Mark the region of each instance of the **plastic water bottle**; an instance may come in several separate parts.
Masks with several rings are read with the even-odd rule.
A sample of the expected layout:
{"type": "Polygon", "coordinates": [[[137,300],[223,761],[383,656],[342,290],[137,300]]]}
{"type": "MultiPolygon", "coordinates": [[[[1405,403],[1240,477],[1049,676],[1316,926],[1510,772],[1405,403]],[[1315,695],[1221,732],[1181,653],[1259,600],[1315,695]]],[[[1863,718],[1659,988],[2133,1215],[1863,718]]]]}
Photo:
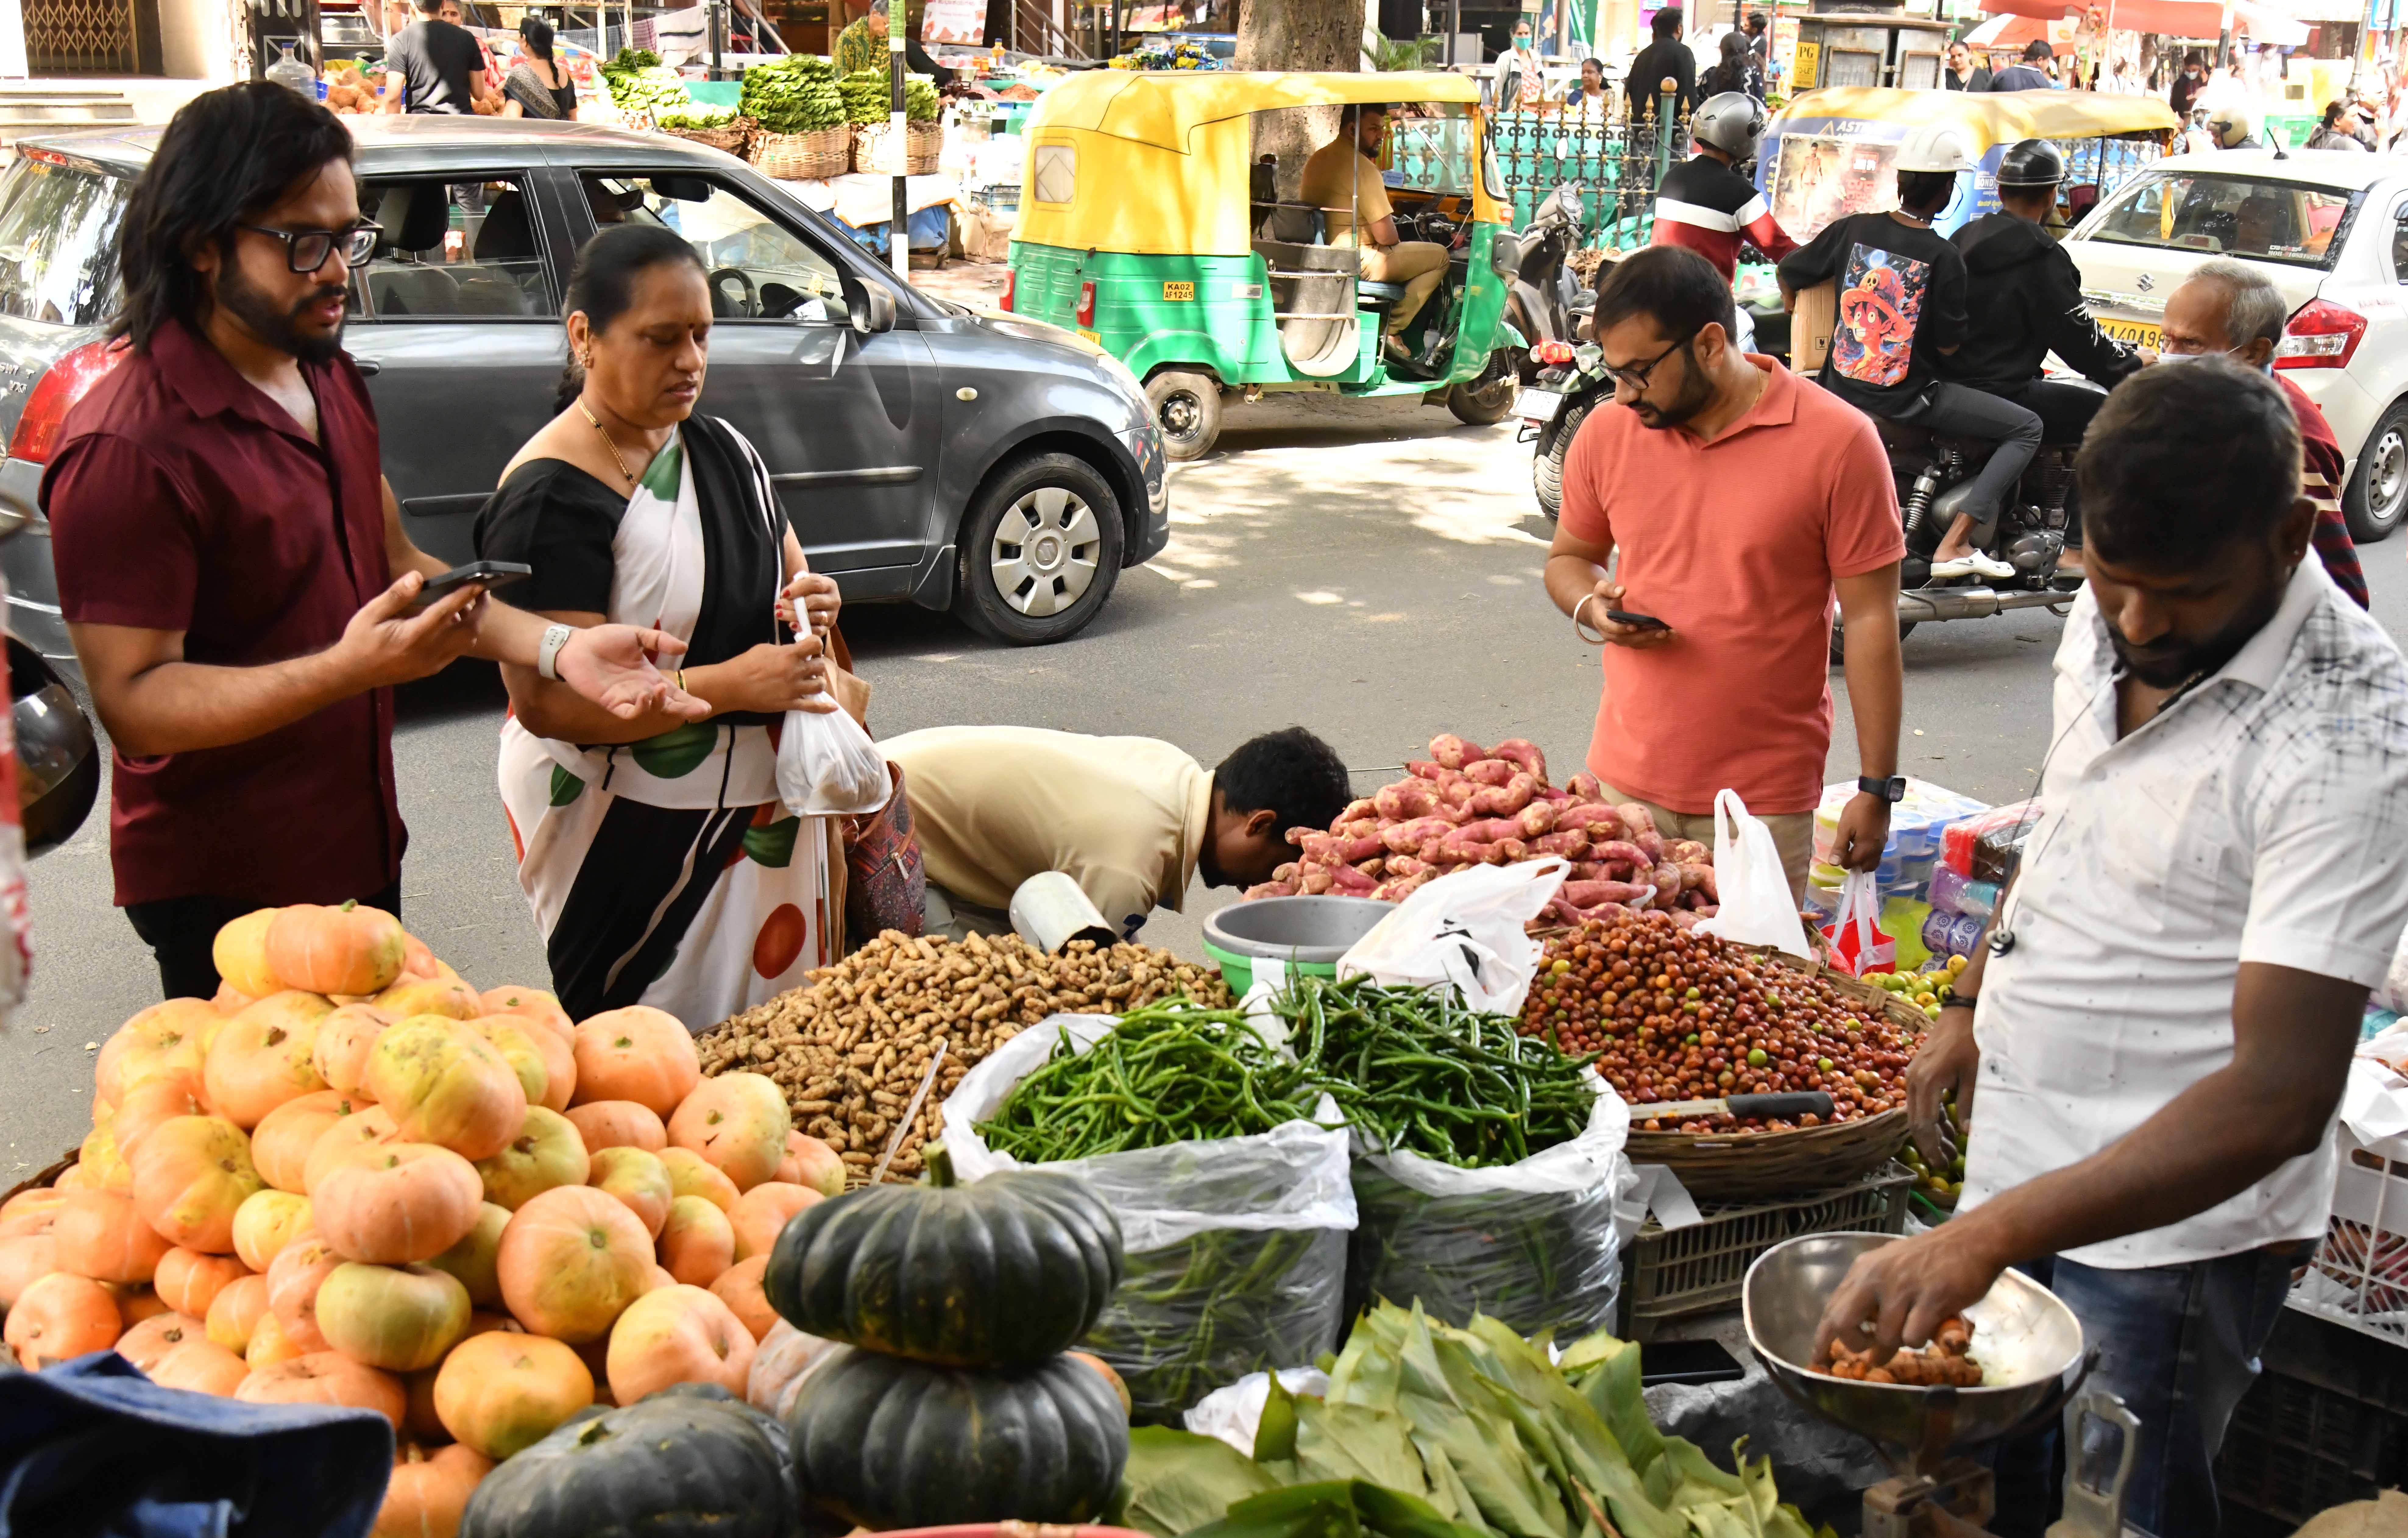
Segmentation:
{"type": "Polygon", "coordinates": [[[279,60],[265,70],[265,79],[286,87],[306,97],[314,99],[317,93],[317,76],[309,66],[294,58],[292,43],[280,44],[280,51],[279,60]]]}

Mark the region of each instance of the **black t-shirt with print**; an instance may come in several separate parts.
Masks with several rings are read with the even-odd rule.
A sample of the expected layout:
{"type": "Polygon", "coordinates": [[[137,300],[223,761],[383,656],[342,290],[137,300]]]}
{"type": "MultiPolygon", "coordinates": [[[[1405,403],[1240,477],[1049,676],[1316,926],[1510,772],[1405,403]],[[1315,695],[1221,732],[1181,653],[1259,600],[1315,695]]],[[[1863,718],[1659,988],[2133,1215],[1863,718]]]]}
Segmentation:
{"type": "Polygon", "coordinates": [[[1833,222],[1809,244],[1781,260],[1779,273],[1793,289],[1805,290],[1836,278],[1838,305],[1832,349],[1818,381],[1858,408],[1879,415],[1898,415],[1920,400],[1938,377],[1940,350],[1959,345],[1967,332],[1967,276],[1963,256],[1950,242],[1928,228],[1907,225],[1885,212],[1851,216],[1833,222]]]}

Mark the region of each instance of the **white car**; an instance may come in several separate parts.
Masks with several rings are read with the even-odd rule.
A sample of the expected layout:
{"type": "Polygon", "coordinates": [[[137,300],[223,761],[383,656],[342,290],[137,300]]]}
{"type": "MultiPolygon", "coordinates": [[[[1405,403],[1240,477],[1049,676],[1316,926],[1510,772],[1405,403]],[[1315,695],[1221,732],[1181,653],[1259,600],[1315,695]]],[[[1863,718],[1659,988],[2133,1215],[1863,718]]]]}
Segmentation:
{"type": "Polygon", "coordinates": [[[2064,243],[2080,271],[2084,294],[2103,329],[2123,340],[2155,347],[2165,299],[2195,266],[2219,256],[2247,262],[2274,280],[2292,310],[2274,367],[2317,401],[2349,460],[2344,507],[2353,537],[2364,543],[2385,539],[2408,516],[2408,162],[2393,156],[2329,151],[2237,151],[2165,157],[2127,181],[2081,222],[2064,243]]]}

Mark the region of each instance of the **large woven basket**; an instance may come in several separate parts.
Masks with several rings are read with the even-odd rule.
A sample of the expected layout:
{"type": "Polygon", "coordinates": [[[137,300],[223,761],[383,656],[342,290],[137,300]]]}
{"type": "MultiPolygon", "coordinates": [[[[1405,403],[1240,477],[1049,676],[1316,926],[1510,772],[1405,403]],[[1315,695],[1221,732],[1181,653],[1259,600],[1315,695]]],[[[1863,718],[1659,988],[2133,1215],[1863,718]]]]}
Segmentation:
{"type": "MultiPolygon", "coordinates": [[[[1899,1107],[1866,1118],[1791,1130],[1704,1135],[1634,1130],[1627,1136],[1627,1154],[1633,1163],[1664,1165],[1673,1170],[1695,1197],[1712,1200],[1799,1194],[1846,1185],[1883,1166],[1903,1145],[1908,1134],[1908,1112],[1899,1107]]],[[[1913,1004],[1871,985],[1770,947],[1735,946],[1754,956],[1756,966],[1776,965],[1828,978],[1833,986],[1919,1034],[1931,1021],[1913,1004]]],[[[1634,1120],[1643,1119],[1644,1106],[1632,1106],[1634,1120]]]]}
{"type": "Polygon", "coordinates": [[[852,130],[847,126],[796,134],[756,132],[750,138],[748,157],[763,175],[781,180],[819,180],[845,174],[850,168],[852,153],[852,130]]]}
{"type": "Polygon", "coordinates": [[[937,172],[942,145],[942,123],[924,121],[907,123],[906,165],[898,167],[894,163],[892,124],[882,123],[857,125],[854,131],[853,167],[858,172],[884,175],[925,175],[937,172]]]}
{"type": "Polygon", "coordinates": [[[751,139],[759,126],[750,117],[738,117],[717,128],[700,129],[666,128],[662,130],[668,135],[744,157],[751,139]]]}

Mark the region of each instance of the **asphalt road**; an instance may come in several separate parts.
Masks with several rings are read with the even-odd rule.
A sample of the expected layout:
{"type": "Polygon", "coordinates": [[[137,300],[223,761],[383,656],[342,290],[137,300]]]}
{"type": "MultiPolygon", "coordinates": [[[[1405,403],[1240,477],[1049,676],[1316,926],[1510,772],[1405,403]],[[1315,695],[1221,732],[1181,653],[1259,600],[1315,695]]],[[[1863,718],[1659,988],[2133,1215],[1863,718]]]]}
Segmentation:
{"type": "MultiPolygon", "coordinates": [[[[1125,572],[1100,619],[1073,642],[1037,651],[996,647],[943,615],[899,608],[855,609],[843,622],[859,667],[875,687],[870,722],[879,736],[945,723],[1010,723],[1169,739],[1209,765],[1256,731],[1300,722],[1333,742],[1369,790],[1444,730],[1483,741],[1520,734],[1541,744],[1560,778],[1583,756],[1597,702],[1596,656],[1545,600],[1539,577],[1548,530],[1528,491],[1528,453],[1509,424],[1476,430],[1427,407],[1304,401],[1237,409],[1216,455],[1174,473],[1171,547],[1149,566],[1125,572]]],[[[493,671],[474,664],[406,691],[395,753],[412,845],[405,875],[405,922],[479,985],[545,982],[539,945],[518,885],[493,777],[502,696],[493,671]]],[[[105,821],[97,812],[75,841],[36,862],[31,887],[36,965],[30,1000],[0,1038],[0,1102],[12,1181],[57,1157],[88,1126],[92,1053],[119,1022],[157,997],[156,972],[110,901],[105,821]]],[[[2046,747],[2048,660],[2060,622],[2042,611],[1920,627],[1907,643],[1904,770],[1996,803],[2027,795],[2046,747]]],[[[2396,635],[2408,634],[2407,540],[2366,552],[2379,615],[2396,635]]],[[[1199,889],[1147,927],[1149,941],[1197,957],[1200,917],[1235,895],[1199,889]]],[[[1843,683],[1834,669],[1838,724],[1828,778],[1856,772],[1843,683]]]]}

